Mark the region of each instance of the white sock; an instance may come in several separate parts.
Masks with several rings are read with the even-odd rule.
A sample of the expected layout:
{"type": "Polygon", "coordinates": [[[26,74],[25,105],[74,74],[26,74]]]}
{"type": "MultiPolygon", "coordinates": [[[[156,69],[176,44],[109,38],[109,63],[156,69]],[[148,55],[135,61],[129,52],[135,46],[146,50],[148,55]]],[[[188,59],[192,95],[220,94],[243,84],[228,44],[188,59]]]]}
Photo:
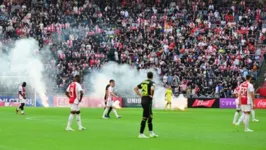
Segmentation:
{"type": "Polygon", "coordinates": [[[106,107],[103,114],[103,117],[105,117],[107,113],[109,108],[106,107]]]}
{"type": "Polygon", "coordinates": [[[249,126],[249,122],[250,114],[245,114],[245,119],[244,117],[245,124],[245,128],[246,130],[250,128],[248,128],[249,126]]]}
{"type": "Polygon", "coordinates": [[[120,117],[119,116],[117,113],[116,109],[113,109],[114,115],[115,113],[116,118],[120,117]]]}
{"type": "Polygon", "coordinates": [[[235,124],[239,115],[239,112],[235,112],[234,119],[233,120],[234,125],[235,124]]]}
{"type": "Polygon", "coordinates": [[[68,121],[67,128],[71,128],[72,123],[74,116],[75,115],[71,114],[70,113],[68,121]]]}
{"type": "Polygon", "coordinates": [[[241,113],[241,115],[237,123],[237,125],[241,125],[239,124],[243,121],[245,114],[244,113],[241,113]]]}
{"type": "Polygon", "coordinates": [[[152,131],[150,131],[150,134],[154,134],[154,132],[152,131]]]}
{"type": "Polygon", "coordinates": [[[254,109],[251,110],[252,120],[257,119],[255,117],[255,113],[254,109]]]}
{"type": "Polygon", "coordinates": [[[24,114],[24,110],[22,110],[21,113],[24,114]]]}
{"type": "Polygon", "coordinates": [[[79,128],[82,128],[81,117],[79,113],[77,116],[76,114],[76,118],[78,125],[79,128]]]}

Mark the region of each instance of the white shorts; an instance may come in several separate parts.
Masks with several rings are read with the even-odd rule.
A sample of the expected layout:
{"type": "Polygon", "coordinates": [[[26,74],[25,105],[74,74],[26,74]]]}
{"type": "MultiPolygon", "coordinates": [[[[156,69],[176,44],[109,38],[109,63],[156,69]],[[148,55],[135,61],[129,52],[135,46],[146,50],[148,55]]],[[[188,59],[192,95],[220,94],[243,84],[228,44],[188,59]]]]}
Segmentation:
{"type": "Polygon", "coordinates": [[[70,107],[71,111],[80,111],[80,106],[79,108],[78,104],[70,104],[70,107]]]}
{"type": "Polygon", "coordinates": [[[241,111],[246,112],[250,112],[252,109],[251,104],[246,104],[248,105],[241,105],[241,111]]]}
{"type": "Polygon", "coordinates": [[[20,99],[19,102],[22,103],[26,103],[26,99],[20,99]]]}
{"type": "Polygon", "coordinates": [[[236,110],[241,110],[241,108],[239,104],[239,99],[237,99],[239,98],[235,99],[236,110]]]}
{"type": "Polygon", "coordinates": [[[108,99],[106,106],[108,107],[112,107],[113,105],[113,101],[109,100],[108,99]]]}

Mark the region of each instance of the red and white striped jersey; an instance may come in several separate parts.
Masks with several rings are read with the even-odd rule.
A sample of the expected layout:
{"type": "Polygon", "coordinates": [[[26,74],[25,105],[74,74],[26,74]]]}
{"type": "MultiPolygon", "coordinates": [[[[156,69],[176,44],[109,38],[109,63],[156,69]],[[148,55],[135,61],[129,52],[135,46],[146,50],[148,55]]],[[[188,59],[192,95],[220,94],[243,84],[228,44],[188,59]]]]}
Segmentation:
{"type": "Polygon", "coordinates": [[[22,99],[24,99],[23,96],[27,95],[26,94],[25,86],[24,88],[21,84],[21,86],[19,86],[18,94],[18,98],[21,100],[22,99]],[[23,95],[22,97],[19,93],[20,91],[22,95],[23,95]]]}
{"type": "Polygon", "coordinates": [[[84,90],[82,89],[81,85],[77,82],[72,82],[68,87],[66,91],[69,92],[69,97],[70,95],[69,102],[71,104],[72,104],[76,101],[77,101],[80,96],[80,92],[84,90]]]}
{"type": "Polygon", "coordinates": [[[252,84],[247,81],[245,82],[244,82],[238,87],[240,87],[239,94],[242,106],[243,105],[252,104],[252,99],[250,93],[250,92],[254,92],[254,89],[252,84]]]}

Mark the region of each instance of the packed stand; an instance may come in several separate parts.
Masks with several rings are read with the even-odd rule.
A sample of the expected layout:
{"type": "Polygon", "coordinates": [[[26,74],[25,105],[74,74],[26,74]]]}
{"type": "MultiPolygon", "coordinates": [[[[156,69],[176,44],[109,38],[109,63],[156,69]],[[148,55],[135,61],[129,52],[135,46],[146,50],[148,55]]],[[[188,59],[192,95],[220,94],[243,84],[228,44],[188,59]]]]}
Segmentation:
{"type": "Polygon", "coordinates": [[[163,83],[171,85],[175,94],[182,93],[192,96],[212,96],[231,97],[233,89],[240,83],[247,74],[251,74],[256,81],[261,62],[263,50],[255,46],[258,40],[265,42],[265,38],[262,32],[264,6],[256,2],[246,4],[245,1],[231,2],[226,0],[220,1],[202,1],[196,0],[171,2],[171,0],[133,0],[129,2],[125,0],[120,2],[107,0],[107,4],[100,1],[76,1],[70,0],[69,2],[57,0],[54,4],[47,0],[44,4],[42,1],[24,3],[22,0],[20,3],[5,1],[0,10],[6,15],[1,15],[1,24],[0,29],[2,42],[12,38],[17,39],[27,37],[33,37],[39,41],[41,47],[50,46],[50,50],[55,57],[45,59],[47,63],[46,67],[50,72],[48,77],[51,81],[56,79],[56,86],[53,90],[63,91],[75,74],[83,75],[99,69],[106,61],[115,61],[119,63],[127,63],[138,69],[154,68],[162,78],[163,83]]]}

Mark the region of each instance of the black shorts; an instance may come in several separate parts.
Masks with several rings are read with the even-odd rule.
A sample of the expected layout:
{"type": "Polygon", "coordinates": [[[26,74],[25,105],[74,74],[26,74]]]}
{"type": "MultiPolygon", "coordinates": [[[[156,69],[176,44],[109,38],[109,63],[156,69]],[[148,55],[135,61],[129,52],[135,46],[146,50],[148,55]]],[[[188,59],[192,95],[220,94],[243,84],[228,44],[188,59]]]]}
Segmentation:
{"type": "Polygon", "coordinates": [[[143,110],[143,117],[148,118],[152,116],[152,98],[150,97],[142,97],[141,99],[141,103],[143,110]]]}

